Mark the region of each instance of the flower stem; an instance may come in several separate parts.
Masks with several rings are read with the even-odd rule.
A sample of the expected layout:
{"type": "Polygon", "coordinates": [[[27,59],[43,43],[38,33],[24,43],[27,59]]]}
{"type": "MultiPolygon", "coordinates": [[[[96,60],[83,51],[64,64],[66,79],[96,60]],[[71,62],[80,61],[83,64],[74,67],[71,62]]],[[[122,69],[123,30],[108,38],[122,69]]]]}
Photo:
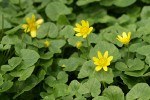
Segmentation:
{"type": "Polygon", "coordinates": [[[106,86],[105,82],[102,82],[102,84],[105,90],[106,86]]]}
{"type": "Polygon", "coordinates": [[[4,15],[2,13],[2,24],[1,37],[0,38],[2,39],[4,32],[4,15]]]}
{"type": "Polygon", "coordinates": [[[127,45],[128,52],[127,57],[127,61],[129,58],[129,47],[127,45]]]}
{"type": "Polygon", "coordinates": [[[90,45],[88,39],[86,37],[87,47],[88,45],[88,50],[90,53],[90,45]]]}
{"type": "Polygon", "coordinates": [[[127,46],[127,55],[126,64],[129,69],[128,63],[127,65],[127,62],[129,58],[129,46],[127,44],[126,48],[127,46]]]}

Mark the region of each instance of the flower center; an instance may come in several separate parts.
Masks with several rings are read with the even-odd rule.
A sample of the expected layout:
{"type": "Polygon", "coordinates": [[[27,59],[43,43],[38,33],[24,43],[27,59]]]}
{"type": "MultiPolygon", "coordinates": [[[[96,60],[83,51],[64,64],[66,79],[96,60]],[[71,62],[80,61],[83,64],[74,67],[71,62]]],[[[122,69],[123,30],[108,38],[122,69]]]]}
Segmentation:
{"type": "Polygon", "coordinates": [[[32,31],[32,29],[36,29],[37,26],[35,22],[31,22],[30,24],[29,22],[29,27],[32,31]]]}
{"type": "Polygon", "coordinates": [[[99,65],[102,66],[107,66],[107,58],[101,57],[103,58],[99,59],[99,65]]]}
{"type": "Polygon", "coordinates": [[[84,34],[88,33],[89,29],[88,27],[83,26],[82,28],[81,26],[81,31],[79,31],[83,34],[84,34]]]}

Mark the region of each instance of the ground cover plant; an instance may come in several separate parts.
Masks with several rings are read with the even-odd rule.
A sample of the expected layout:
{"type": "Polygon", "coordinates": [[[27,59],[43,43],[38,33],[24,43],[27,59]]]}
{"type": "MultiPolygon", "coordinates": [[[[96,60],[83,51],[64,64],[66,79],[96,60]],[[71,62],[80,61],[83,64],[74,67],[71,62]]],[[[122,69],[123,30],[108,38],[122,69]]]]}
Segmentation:
{"type": "Polygon", "coordinates": [[[150,100],[150,86],[149,88],[150,80],[150,5],[150,0],[0,0],[0,100],[150,100]]]}

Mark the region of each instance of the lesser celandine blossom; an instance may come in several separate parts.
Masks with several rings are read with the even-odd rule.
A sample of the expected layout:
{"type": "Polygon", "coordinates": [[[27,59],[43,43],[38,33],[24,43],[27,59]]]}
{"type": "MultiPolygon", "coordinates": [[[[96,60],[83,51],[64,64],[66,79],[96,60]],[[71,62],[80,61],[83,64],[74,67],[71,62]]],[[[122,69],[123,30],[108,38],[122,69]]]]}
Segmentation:
{"type": "Polygon", "coordinates": [[[43,19],[39,19],[36,21],[35,15],[32,15],[31,20],[28,16],[26,19],[27,24],[23,24],[22,27],[23,28],[25,32],[30,32],[30,34],[32,38],[36,37],[37,33],[37,30],[43,22],[43,19]]]}
{"type": "Polygon", "coordinates": [[[47,39],[44,43],[44,45],[46,48],[49,47],[50,43],[47,39]]]}
{"type": "Polygon", "coordinates": [[[76,48],[79,49],[80,49],[81,45],[82,47],[82,42],[78,41],[76,44],[76,48]]]}
{"type": "Polygon", "coordinates": [[[94,63],[96,66],[95,70],[98,71],[99,71],[103,68],[104,71],[107,71],[108,70],[107,66],[109,66],[111,61],[113,58],[113,56],[109,56],[108,58],[108,51],[105,52],[103,57],[100,51],[97,52],[98,58],[96,57],[91,58],[93,59],[94,63]]]}
{"type": "Polygon", "coordinates": [[[131,32],[128,32],[128,36],[126,32],[123,32],[122,34],[122,38],[119,34],[117,37],[118,40],[122,43],[126,45],[128,45],[129,41],[130,43],[131,32]]]}
{"type": "Polygon", "coordinates": [[[89,22],[84,20],[82,20],[81,23],[81,25],[77,23],[76,24],[76,28],[74,28],[74,32],[75,30],[77,32],[76,36],[83,36],[81,37],[85,38],[90,34],[93,29],[93,27],[89,27],[89,22]]]}

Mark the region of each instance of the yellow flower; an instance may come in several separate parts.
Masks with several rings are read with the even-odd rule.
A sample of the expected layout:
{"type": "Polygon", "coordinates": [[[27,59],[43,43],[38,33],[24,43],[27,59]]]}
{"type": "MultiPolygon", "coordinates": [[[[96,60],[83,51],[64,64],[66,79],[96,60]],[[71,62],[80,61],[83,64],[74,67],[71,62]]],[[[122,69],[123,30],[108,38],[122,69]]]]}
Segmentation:
{"type": "Polygon", "coordinates": [[[130,43],[131,32],[128,32],[128,36],[125,31],[124,33],[123,31],[122,36],[122,38],[119,34],[117,37],[118,40],[122,43],[126,45],[128,45],[129,41],[130,43]]]}
{"type": "Polygon", "coordinates": [[[108,51],[105,52],[103,57],[100,51],[98,51],[97,55],[98,53],[98,58],[96,57],[91,58],[93,59],[94,63],[96,66],[95,70],[98,71],[99,71],[103,68],[104,71],[107,71],[108,70],[107,66],[109,66],[111,61],[113,58],[113,56],[108,57],[108,51]]]}
{"type": "Polygon", "coordinates": [[[81,23],[83,25],[81,25],[77,23],[76,24],[76,28],[74,28],[74,31],[79,32],[75,35],[78,36],[83,36],[83,38],[85,38],[90,34],[93,29],[93,27],[89,27],[89,22],[84,20],[82,20],[81,23]]]}
{"type": "Polygon", "coordinates": [[[49,47],[50,43],[47,39],[44,43],[44,45],[46,48],[49,47]]]}
{"type": "Polygon", "coordinates": [[[81,45],[82,47],[82,42],[78,41],[76,44],[76,48],[80,49],[81,45]]]}
{"type": "Polygon", "coordinates": [[[28,16],[26,19],[27,24],[23,24],[22,27],[23,28],[25,32],[30,32],[30,34],[32,38],[36,37],[37,33],[36,34],[37,30],[43,22],[43,19],[40,19],[36,21],[35,17],[33,14],[31,20],[28,16]]]}

